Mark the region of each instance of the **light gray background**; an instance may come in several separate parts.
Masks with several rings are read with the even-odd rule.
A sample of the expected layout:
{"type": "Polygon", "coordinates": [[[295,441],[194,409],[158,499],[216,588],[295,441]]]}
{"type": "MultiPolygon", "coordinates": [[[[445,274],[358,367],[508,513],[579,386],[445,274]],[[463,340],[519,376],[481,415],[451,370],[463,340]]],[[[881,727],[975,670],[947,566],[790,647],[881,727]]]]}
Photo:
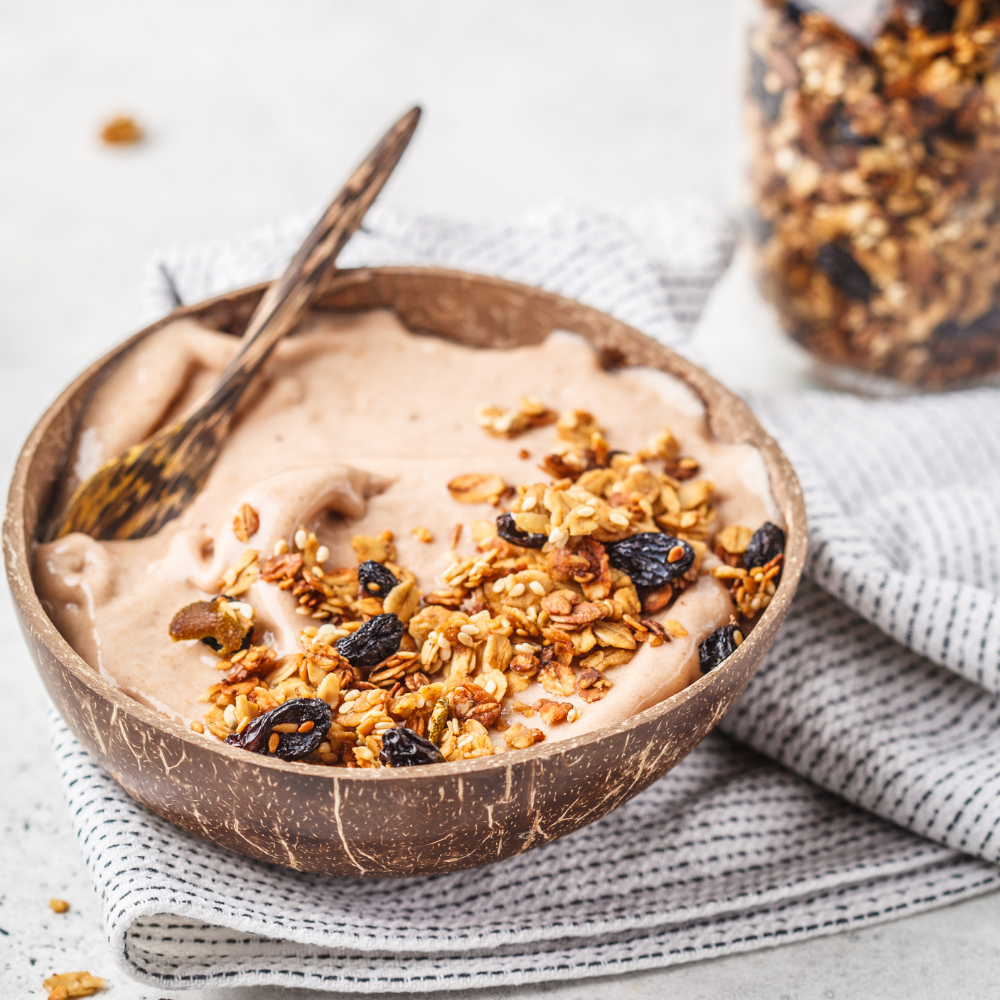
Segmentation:
{"type": "MultiPolygon", "coordinates": [[[[155,247],[233,235],[326,198],[384,126],[415,100],[426,109],[421,131],[384,197],[405,207],[477,218],[501,216],[564,197],[607,209],[690,192],[734,205],[739,174],[738,58],[744,10],[731,0],[572,0],[367,0],[178,0],[159,2],[0,0],[0,470],[6,480],[21,443],[44,406],[75,372],[138,326],[138,286],[143,263],[155,247]],[[133,113],[149,131],[149,141],[136,149],[106,150],[94,138],[103,120],[120,111],[133,113]]],[[[42,996],[41,980],[53,972],[85,968],[109,979],[112,1000],[164,997],[127,981],[109,962],[98,910],[69,829],[50,757],[44,724],[45,696],[28,660],[8,605],[0,611],[0,702],[5,714],[0,757],[0,997],[42,996]],[[46,905],[53,894],[73,903],[70,913],[57,917],[46,905]]],[[[1000,961],[1000,893],[890,924],[750,954],[619,978],[479,993],[477,997],[673,997],[677,1000],[779,998],[921,998],[997,996],[1000,961]]],[[[783,341],[754,290],[742,252],[710,302],[697,341],[735,388],[764,391],[804,384],[807,362],[783,341]]],[[[304,993],[269,990],[240,995],[290,998],[304,993]]],[[[216,990],[168,996],[224,996],[216,990]]]]}

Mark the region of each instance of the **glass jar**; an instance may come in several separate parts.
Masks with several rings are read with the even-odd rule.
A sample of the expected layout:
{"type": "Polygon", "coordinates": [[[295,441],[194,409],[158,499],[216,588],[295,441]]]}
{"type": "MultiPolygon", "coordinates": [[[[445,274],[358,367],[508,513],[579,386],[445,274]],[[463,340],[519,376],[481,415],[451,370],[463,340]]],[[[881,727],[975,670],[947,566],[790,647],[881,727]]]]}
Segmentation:
{"type": "Polygon", "coordinates": [[[907,0],[893,4],[868,45],[857,41],[824,15],[780,0],[764,0],[760,17],[750,31],[747,112],[750,140],[751,228],[756,242],[758,275],[789,334],[827,364],[931,389],[978,382],[1000,370],[1000,0],[907,0]]]}

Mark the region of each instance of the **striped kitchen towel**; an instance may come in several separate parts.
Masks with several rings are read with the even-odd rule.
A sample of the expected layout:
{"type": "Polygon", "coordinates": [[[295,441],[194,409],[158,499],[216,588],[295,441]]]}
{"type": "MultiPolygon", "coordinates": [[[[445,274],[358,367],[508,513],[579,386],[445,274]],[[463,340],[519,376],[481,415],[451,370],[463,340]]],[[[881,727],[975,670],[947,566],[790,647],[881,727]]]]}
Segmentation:
{"type": "MultiPolygon", "coordinates": [[[[1000,661],[1000,392],[982,390],[926,399],[879,402],[816,392],[754,402],[800,471],[812,526],[808,575],[766,663],[720,728],[659,782],[602,820],[559,841],[488,868],[446,876],[375,882],[310,876],[250,861],[183,833],[132,801],[87,757],[57,718],[52,732],[73,824],[102,905],[115,957],[127,974],[163,989],[270,984],[337,990],[410,993],[602,975],[743,951],[886,920],[1000,887],[998,770],[1000,661]]],[[[499,274],[576,296],[683,350],[686,332],[732,250],[731,230],[713,210],[690,203],[646,208],[618,218],[563,205],[504,226],[464,224],[377,208],[347,249],[343,263],[436,263],[499,274]]],[[[146,287],[152,313],[279,272],[309,220],[301,218],[243,240],[167,252],[154,261],[146,287]]]]}

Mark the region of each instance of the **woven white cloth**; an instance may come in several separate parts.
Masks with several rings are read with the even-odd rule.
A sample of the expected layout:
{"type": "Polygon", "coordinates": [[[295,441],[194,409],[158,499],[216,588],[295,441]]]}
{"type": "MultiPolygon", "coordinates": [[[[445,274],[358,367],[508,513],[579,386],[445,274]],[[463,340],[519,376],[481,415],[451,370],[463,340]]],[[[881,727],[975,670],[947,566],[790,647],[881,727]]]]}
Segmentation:
{"type": "MultiPolygon", "coordinates": [[[[602,820],[555,843],[485,869],[434,878],[375,882],[308,876],[246,860],[181,832],[132,801],[85,755],[57,717],[52,732],[73,824],[103,908],[113,952],[126,973],[164,989],[264,983],[332,990],[409,993],[604,975],[752,949],[886,920],[999,887],[1000,689],[1000,392],[984,390],[930,399],[876,403],[832,394],[798,394],[754,404],[788,451],[802,478],[812,526],[808,577],[765,665],[720,728],[658,783],[602,820]]],[[[504,226],[460,224],[377,209],[344,253],[342,263],[436,263],[501,274],[575,296],[683,349],[685,335],[733,248],[730,230],[716,213],[693,203],[645,208],[616,219],[563,205],[504,226]]],[[[303,217],[240,241],[165,252],[151,267],[146,288],[151,314],[170,308],[173,293],[190,302],[277,273],[309,222],[303,217]]]]}

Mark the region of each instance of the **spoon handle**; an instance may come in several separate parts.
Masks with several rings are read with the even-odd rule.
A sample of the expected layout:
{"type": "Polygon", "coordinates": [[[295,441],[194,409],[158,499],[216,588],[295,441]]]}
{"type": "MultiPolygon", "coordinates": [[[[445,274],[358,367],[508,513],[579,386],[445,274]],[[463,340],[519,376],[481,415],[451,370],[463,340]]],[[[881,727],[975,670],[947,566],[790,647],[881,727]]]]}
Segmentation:
{"type": "Polygon", "coordinates": [[[227,409],[234,405],[279,340],[295,327],[321,288],[339,253],[356,230],[405,150],[417,126],[422,110],[415,106],[394,124],[350,177],[316,224],[280,278],[269,287],[251,318],[243,337],[240,351],[220,376],[211,395],[202,408],[206,410],[227,409]]]}

